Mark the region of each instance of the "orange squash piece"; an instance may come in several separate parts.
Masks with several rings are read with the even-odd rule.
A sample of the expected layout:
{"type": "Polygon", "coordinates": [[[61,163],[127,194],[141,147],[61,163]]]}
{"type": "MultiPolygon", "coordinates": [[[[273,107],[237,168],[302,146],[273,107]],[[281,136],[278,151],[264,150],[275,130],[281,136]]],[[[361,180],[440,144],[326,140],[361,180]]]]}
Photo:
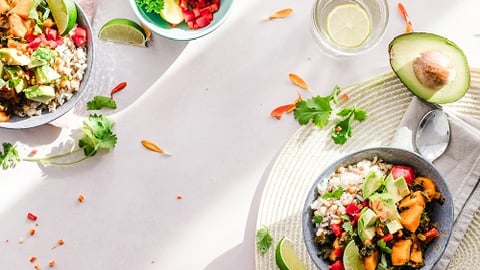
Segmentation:
{"type": "Polygon", "coordinates": [[[423,196],[421,191],[416,191],[414,192],[400,201],[399,206],[398,208],[401,210],[406,208],[410,208],[415,205],[421,206],[421,207],[425,208],[426,202],[424,196],[423,196]]]}
{"type": "Polygon", "coordinates": [[[379,258],[379,252],[376,250],[374,250],[371,255],[368,256],[364,258],[364,262],[363,260],[365,270],[375,270],[378,264],[379,258]]]}
{"type": "Polygon", "coordinates": [[[404,228],[408,229],[410,232],[414,233],[420,224],[421,217],[423,212],[424,212],[424,208],[418,205],[414,205],[414,206],[400,213],[400,222],[404,228]]]}
{"type": "Polygon", "coordinates": [[[35,1],[33,0],[20,0],[10,11],[12,14],[16,14],[21,17],[25,19],[27,19],[33,3],[35,1]]]}
{"type": "Polygon", "coordinates": [[[410,253],[412,245],[412,240],[410,239],[406,239],[404,240],[400,240],[395,243],[392,248],[391,259],[393,266],[402,266],[409,262],[410,258],[410,253]]]}
{"type": "Polygon", "coordinates": [[[0,0],[0,12],[1,14],[5,13],[10,10],[11,7],[10,6],[7,2],[6,0],[0,0]]]}

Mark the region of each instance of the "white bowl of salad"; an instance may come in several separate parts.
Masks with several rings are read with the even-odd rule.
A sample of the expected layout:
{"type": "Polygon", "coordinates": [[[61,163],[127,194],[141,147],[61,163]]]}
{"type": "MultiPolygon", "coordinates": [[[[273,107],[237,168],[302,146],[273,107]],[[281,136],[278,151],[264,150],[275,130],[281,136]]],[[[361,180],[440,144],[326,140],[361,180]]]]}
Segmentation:
{"type": "Polygon", "coordinates": [[[196,39],[206,35],[214,31],[225,21],[233,3],[233,0],[138,0],[129,0],[135,14],[144,26],[160,36],[173,40],[182,41],[187,41],[196,39]]]}
{"type": "Polygon", "coordinates": [[[94,50],[90,24],[84,11],[72,0],[55,1],[51,0],[28,0],[6,1],[1,0],[0,9],[3,22],[0,43],[0,105],[0,128],[22,129],[36,127],[53,121],[73,108],[81,99],[82,94],[86,91],[87,84],[93,67],[94,50]]]}
{"type": "Polygon", "coordinates": [[[302,220],[304,239],[310,257],[319,269],[341,270],[346,269],[364,270],[386,269],[432,269],[442,255],[449,239],[453,224],[453,201],[448,187],[444,179],[431,163],[415,153],[397,148],[381,147],[362,150],[345,156],[328,167],[315,182],[308,194],[305,204],[302,220]]]}

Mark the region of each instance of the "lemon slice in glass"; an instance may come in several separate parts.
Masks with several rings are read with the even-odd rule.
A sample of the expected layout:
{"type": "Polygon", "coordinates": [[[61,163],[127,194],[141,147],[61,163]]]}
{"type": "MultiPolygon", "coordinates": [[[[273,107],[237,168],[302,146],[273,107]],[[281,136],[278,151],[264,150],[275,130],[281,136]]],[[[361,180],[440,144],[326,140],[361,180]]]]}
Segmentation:
{"type": "Polygon", "coordinates": [[[335,7],[327,16],[327,24],[326,26],[328,35],[333,42],[340,46],[352,48],[361,46],[367,39],[370,34],[370,18],[367,12],[360,6],[356,4],[343,4],[335,7]]]}

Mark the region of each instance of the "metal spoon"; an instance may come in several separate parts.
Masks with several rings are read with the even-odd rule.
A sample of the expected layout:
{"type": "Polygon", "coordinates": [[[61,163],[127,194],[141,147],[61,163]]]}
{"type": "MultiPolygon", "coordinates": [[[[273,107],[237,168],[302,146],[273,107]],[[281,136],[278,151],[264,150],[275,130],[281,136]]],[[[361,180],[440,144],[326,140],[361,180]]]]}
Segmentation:
{"type": "Polygon", "coordinates": [[[441,109],[435,109],[426,113],[419,122],[413,137],[413,144],[416,151],[432,163],[435,160],[444,153],[447,148],[450,141],[450,125],[446,114],[441,109]]]}

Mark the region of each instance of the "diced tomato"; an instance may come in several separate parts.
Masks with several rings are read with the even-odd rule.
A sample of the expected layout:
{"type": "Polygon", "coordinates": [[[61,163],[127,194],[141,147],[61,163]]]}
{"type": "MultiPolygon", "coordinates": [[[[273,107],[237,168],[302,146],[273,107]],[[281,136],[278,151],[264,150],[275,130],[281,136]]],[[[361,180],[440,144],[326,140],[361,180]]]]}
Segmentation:
{"type": "Polygon", "coordinates": [[[335,236],[340,237],[343,231],[341,224],[331,224],[330,227],[333,232],[335,236]]]}
{"type": "Polygon", "coordinates": [[[190,29],[197,29],[202,28],[210,24],[213,19],[214,15],[212,14],[219,10],[220,0],[180,0],[179,5],[181,7],[184,17],[185,22],[190,29]]]}
{"type": "Polygon", "coordinates": [[[361,210],[361,208],[356,204],[352,202],[353,203],[351,203],[347,206],[345,210],[347,215],[353,216],[355,214],[359,213],[361,210]]]}
{"type": "Polygon", "coordinates": [[[329,266],[329,270],[344,270],[343,262],[340,260],[338,260],[333,263],[333,264],[329,266]]]}
{"type": "Polygon", "coordinates": [[[48,28],[45,28],[44,33],[45,31],[45,36],[47,40],[53,40],[53,41],[57,40],[58,35],[58,31],[54,29],[50,28],[46,27],[48,28]]]}
{"type": "Polygon", "coordinates": [[[71,38],[76,47],[81,47],[86,45],[88,40],[87,33],[86,29],[82,27],[78,26],[77,26],[71,38]]]}
{"type": "Polygon", "coordinates": [[[425,242],[428,243],[432,241],[434,239],[438,237],[439,233],[437,228],[433,228],[431,229],[424,234],[426,238],[425,242]]]}
{"type": "Polygon", "coordinates": [[[396,179],[402,176],[403,176],[406,181],[408,185],[411,185],[413,182],[416,176],[416,173],[414,168],[408,166],[404,166],[396,165],[392,167],[391,172],[392,175],[394,179],[396,179]]]}
{"type": "Polygon", "coordinates": [[[391,233],[384,235],[382,238],[382,239],[384,242],[388,242],[392,240],[393,240],[393,234],[389,234],[391,233]]]}

